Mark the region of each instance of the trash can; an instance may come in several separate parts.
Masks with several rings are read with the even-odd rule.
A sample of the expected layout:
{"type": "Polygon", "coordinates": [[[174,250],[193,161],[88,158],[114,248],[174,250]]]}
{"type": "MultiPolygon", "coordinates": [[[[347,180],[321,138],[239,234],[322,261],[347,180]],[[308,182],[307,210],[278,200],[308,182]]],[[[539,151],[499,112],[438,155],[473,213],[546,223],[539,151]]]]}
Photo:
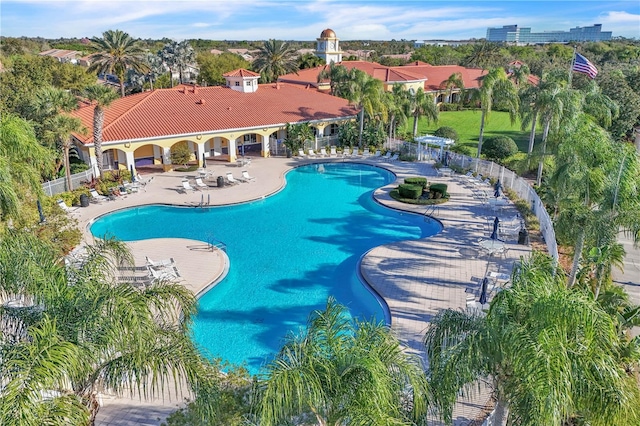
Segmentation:
{"type": "Polygon", "coordinates": [[[89,198],[86,194],[81,194],[80,197],[80,203],[81,207],[88,207],[90,203],[89,198]]]}
{"type": "Polygon", "coordinates": [[[223,187],[224,185],[224,177],[222,176],[218,176],[217,179],[217,186],[219,187],[223,187]]]}
{"type": "Polygon", "coordinates": [[[519,231],[518,244],[523,245],[528,245],[529,243],[528,231],[524,228],[519,231]]]}

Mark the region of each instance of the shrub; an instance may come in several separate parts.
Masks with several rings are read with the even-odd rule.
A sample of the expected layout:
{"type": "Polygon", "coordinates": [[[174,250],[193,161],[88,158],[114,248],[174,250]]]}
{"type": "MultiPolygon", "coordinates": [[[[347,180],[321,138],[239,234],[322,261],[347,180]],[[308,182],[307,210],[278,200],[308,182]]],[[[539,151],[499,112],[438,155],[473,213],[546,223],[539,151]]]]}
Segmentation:
{"type": "Polygon", "coordinates": [[[451,127],[445,126],[443,126],[439,128],[434,132],[434,135],[440,137],[454,140],[454,141],[458,142],[459,138],[457,131],[451,127]]]}
{"type": "Polygon", "coordinates": [[[483,145],[482,152],[488,159],[495,160],[501,160],[515,154],[519,151],[517,145],[510,137],[502,136],[496,136],[498,137],[489,138],[483,145]]]}
{"type": "Polygon", "coordinates": [[[425,177],[408,177],[404,179],[404,183],[407,184],[414,185],[418,185],[422,186],[423,189],[427,187],[427,178],[425,177]]]}
{"type": "Polygon", "coordinates": [[[187,165],[191,158],[193,154],[186,143],[180,143],[173,146],[170,151],[170,156],[172,164],[176,164],[187,165]]]}
{"type": "Polygon", "coordinates": [[[398,187],[399,194],[401,198],[418,199],[422,195],[423,187],[419,185],[414,185],[404,183],[406,184],[400,184],[398,187]]]}
{"type": "Polygon", "coordinates": [[[437,198],[446,197],[447,193],[447,184],[441,183],[435,183],[430,185],[430,190],[433,194],[432,193],[433,198],[437,198]]]}

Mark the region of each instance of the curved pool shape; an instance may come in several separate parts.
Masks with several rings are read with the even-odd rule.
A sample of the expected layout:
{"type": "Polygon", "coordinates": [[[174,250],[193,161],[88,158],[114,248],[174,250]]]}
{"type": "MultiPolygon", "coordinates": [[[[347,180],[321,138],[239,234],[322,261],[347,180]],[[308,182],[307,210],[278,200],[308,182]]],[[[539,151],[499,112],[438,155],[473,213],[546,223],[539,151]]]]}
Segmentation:
{"type": "Polygon", "coordinates": [[[378,205],[372,198],[372,191],[395,180],[393,174],[386,170],[368,165],[348,163],[330,163],[321,165],[313,164],[299,167],[286,174],[287,184],[283,190],[263,200],[243,204],[211,208],[184,208],[164,206],[150,206],[128,209],[101,217],[90,227],[94,236],[113,235],[125,241],[153,238],[186,238],[204,241],[216,240],[226,244],[231,266],[228,275],[199,299],[199,309],[192,328],[194,340],[207,355],[220,358],[237,365],[244,364],[253,375],[278,352],[287,333],[300,331],[312,310],[324,308],[329,295],[333,295],[339,303],[348,306],[351,314],[362,319],[384,321],[385,312],[375,296],[358,278],[357,267],[361,256],[374,247],[394,241],[424,238],[435,234],[441,230],[440,224],[434,221],[426,222],[422,216],[397,211],[378,205]]]}

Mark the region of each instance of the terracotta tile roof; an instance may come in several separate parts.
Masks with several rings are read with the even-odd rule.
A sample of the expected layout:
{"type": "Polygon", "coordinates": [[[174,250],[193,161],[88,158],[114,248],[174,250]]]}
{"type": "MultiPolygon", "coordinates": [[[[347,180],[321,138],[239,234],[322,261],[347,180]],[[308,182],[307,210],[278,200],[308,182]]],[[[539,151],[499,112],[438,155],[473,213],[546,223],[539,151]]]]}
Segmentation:
{"type": "Polygon", "coordinates": [[[221,76],[225,77],[260,77],[260,74],[244,69],[237,69],[226,73],[221,76]]]}
{"type": "MultiPolygon", "coordinates": [[[[357,112],[346,100],[313,90],[308,90],[292,85],[279,83],[259,85],[259,89],[253,93],[244,93],[222,86],[210,87],[178,86],[172,89],[158,89],[129,96],[116,100],[105,111],[105,118],[103,132],[103,142],[109,142],[209,132],[261,127],[291,123],[356,116],[357,112]]],[[[79,117],[87,129],[92,129],[94,106],[85,104],[72,114],[79,117]]],[[[86,136],[75,135],[83,144],[90,144],[94,141],[90,130],[86,136]]]]}
{"type": "MultiPolygon", "coordinates": [[[[343,61],[339,63],[348,69],[357,68],[375,78],[389,84],[397,82],[419,81],[424,80],[425,91],[436,91],[441,90],[441,83],[457,72],[461,73],[466,89],[476,88],[480,86],[481,77],[486,74],[485,70],[454,65],[433,66],[423,62],[417,61],[403,66],[389,67],[374,62],[362,61],[343,61]]],[[[305,84],[317,87],[317,77],[322,70],[329,66],[328,65],[299,71],[298,74],[288,74],[280,77],[279,81],[301,84],[305,84]]]]}

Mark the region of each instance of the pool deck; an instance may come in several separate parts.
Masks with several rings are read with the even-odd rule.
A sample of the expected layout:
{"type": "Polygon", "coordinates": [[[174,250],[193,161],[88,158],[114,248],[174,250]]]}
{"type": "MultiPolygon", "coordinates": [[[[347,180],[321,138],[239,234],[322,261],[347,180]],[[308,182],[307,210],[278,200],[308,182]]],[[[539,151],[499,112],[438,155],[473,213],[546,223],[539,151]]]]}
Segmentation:
{"type": "MultiPolygon", "coordinates": [[[[462,177],[438,177],[431,163],[390,162],[362,158],[351,159],[318,159],[254,158],[251,165],[244,167],[257,181],[217,189],[215,178],[231,171],[237,179],[243,169],[232,164],[209,161],[207,170],[212,172],[209,189],[185,194],[178,190],[184,177],[194,178],[197,174],[172,172],[154,174],[154,180],[143,190],[112,201],[107,201],[76,210],[75,214],[87,242],[92,240],[87,228],[93,220],[101,215],[124,208],[158,203],[192,207],[204,203],[212,206],[238,203],[262,198],[278,191],[285,185],[284,175],[290,168],[313,162],[338,161],[353,161],[382,166],[394,172],[399,180],[373,192],[375,199],[388,207],[423,214],[429,209],[424,206],[408,206],[392,199],[388,193],[407,176],[427,176],[430,182],[447,182],[450,201],[435,208],[432,213],[444,226],[443,231],[435,236],[420,240],[393,243],[372,249],[362,259],[361,272],[369,284],[384,298],[390,309],[393,330],[410,351],[424,358],[421,342],[430,319],[442,308],[466,309],[468,295],[479,296],[480,282],[488,272],[510,274],[514,262],[530,253],[530,247],[516,244],[516,240],[508,241],[506,255],[487,256],[476,244],[479,239],[488,237],[491,231],[491,221],[497,215],[503,219],[517,214],[512,204],[496,214],[472,196],[472,192],[462,177]]],[[[180,239],[154,239],[129,243],[137,265],[143,265],[147,255],[151,260],[173,257],[181,274],[181,282],[197,294],[224,277],[227,266],[233,267],[233,259],[228,259],[224,253],[200,241],[180,239]]],[[[170,393],[149,401],[104,394],[96,425],[158,425],[169,414],[183,404],[184,395],[170,393]]],[[[460,400],[454,411],[454,425],[463,425],[483,417],[484,409],[490,401],[490,393],[481,391],[468,400],[460,400]]],[[[163,226],[160,222],[146,226],[163,226]]]]}

